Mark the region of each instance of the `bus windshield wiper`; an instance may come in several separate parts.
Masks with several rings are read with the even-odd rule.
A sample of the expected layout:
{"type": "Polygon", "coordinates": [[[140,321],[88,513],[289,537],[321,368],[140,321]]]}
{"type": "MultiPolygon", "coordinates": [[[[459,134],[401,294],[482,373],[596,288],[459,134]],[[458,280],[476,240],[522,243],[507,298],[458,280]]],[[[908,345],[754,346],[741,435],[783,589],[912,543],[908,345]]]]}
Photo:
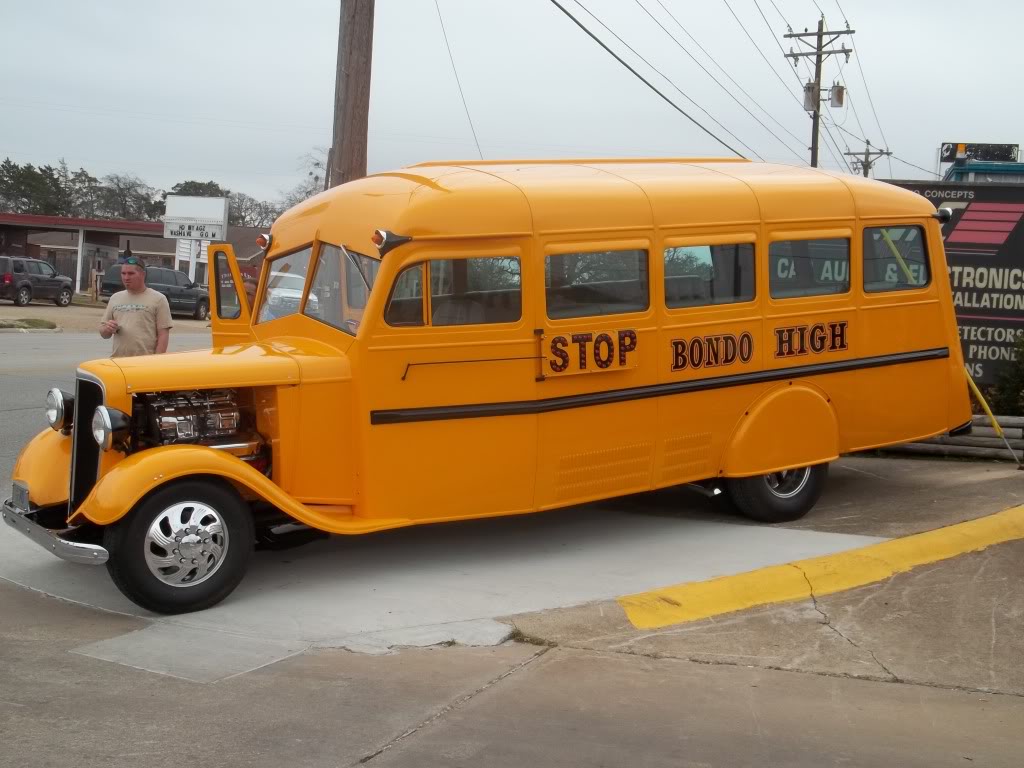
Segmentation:
{"type": "Polygon", "coordinates": [[[348,250],[343,244],[340,248],[356,269],[366,289],[368,294],[371,292],[372,288],[365,275],[361,266],[353,255],[348,250]]]}

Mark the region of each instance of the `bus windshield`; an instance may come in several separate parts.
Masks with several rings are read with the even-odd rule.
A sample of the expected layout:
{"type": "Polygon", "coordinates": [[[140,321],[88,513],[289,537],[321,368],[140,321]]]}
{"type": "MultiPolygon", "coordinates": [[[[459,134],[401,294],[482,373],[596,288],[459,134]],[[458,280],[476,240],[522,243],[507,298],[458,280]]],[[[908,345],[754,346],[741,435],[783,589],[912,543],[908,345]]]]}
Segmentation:
{"type": "Polygon", "coordinates": [[[305,314],[352,335],[356,333],[379,270],[380,261],[342,246],[322,243],[320,247],[310,292],[319,298],[316,305],[306,302],[305,314]]]}

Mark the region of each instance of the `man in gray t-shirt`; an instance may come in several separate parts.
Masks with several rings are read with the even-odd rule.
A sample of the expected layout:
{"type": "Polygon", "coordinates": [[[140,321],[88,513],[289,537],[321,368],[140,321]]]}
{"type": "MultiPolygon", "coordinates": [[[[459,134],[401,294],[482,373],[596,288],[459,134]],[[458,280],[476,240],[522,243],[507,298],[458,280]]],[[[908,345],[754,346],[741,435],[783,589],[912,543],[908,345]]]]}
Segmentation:
{"type": "Polygon", "coordinates": [[[121,259],[121,278],[126,290],[114,294],[110,299],[100,325],[99,333],[103,339],[114,338],[112,357],[133,356],[166,352],[172,325],[169,307],[166,297],[145,285],[145,265],[137,256],[128,256],[121,259]]]}

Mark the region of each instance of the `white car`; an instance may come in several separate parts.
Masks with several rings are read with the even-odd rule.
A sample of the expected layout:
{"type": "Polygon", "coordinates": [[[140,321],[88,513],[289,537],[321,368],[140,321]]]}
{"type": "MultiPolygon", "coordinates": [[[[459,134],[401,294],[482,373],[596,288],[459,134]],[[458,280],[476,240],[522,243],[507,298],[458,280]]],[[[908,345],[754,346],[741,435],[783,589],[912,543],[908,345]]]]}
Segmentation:
{"type": "MultiPolygon", "coordinates": [[[[266,306],[269,310],[269,315],[273,317],[280,317],[299,312],[305,280],[305,276],[281,272],[272,272],[269,281],[266,299],[266,306]]],[[[311,293],[308,298],[307,307],[308,314],[317,315],[319,303],[316,296],[311,293]]],[[[265,320],[271,317],[260,317],[265,320]]]]}

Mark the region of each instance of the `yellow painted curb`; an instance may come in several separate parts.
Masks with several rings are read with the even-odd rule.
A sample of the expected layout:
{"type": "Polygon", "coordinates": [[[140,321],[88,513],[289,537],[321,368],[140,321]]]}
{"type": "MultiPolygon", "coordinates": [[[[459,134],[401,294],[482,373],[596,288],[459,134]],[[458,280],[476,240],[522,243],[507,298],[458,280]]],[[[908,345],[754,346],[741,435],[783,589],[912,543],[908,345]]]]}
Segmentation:
{"type": "Polygon", "coordinates": [[[943,560],[1005,542],[1024,538],[1024,505],[982,518],[857,549],[718,578],[703,582],[686,583],[619,598],[618,602],[633,625],[640,629],[653,629],[715,616],[761,605],[807,599],[813,594],[818,597],[880,581],[918,566],[943,560]]]}

